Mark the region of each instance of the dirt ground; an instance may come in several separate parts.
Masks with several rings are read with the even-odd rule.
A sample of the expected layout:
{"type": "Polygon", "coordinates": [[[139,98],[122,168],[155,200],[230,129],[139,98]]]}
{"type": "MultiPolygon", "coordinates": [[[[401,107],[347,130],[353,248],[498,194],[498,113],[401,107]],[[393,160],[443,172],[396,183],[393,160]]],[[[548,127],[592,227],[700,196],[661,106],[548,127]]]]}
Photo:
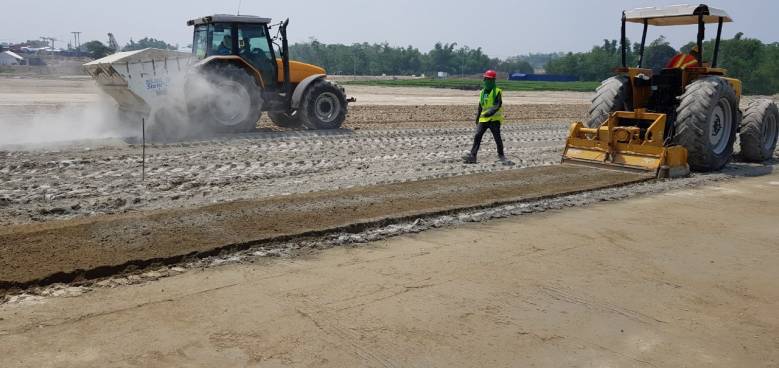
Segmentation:
{"type": "MultiPolygon", "coordinates": [[[[106,216],[33,225],[9,226],[0,228],[0,297],[5,289],[43,281],[70,282],[88,276],[92,277],[121,272],[128,264],[137,267],[157,263],[181,262],[182,257],[203,254],[215,254],[217,250],[247,248],[253,243],[286,237],[343,229],[355,224],[376,224],[504,203],[524,201],[580,191],[597,189],[647,180],[651,176],[573,166],[547,166],[532,168],[385,185],[380,185],[242,201],[185,209],[135,213],[122,216],[106,216]]],[[[368,226],[362,225],[357,231],[368,226]]]]}
{"type": "Polygon", "coordinates": [[[463,165],[459,158],[471,144],[475,91],[351,87],[346,90],[360,101],[352,107],[344,129],[325,132],[287,131],[263,121],[257,133],[173,142],[151,142],[147,149],[145,179],[142,183],[138,128],[114,126],[104,98],[88,79],[0,79],[0,267],[0,280],[22,282],[48,277],[66,282],[0,294],[0,366],[61,367],[274,366],[406,366],[779,367],[779,298],[773,281],[777,278],[776,220],[779,201],[777,160],[759,166],[734,161],[721,172],[668,181],[652,181],[563,195],[554,190],[609,183],[608,176],[592,172],[528,181],[514,174],[554,172],[569,124],[586,113],[588,93],[506,93],[508,122],[503,128],[507,152],[516,165],[508,168],[495,161],[493,139],[485,138],[478,165],[463,165]],[[406,219],[256,243],[265,235],[283,235],[370,221],[394,211],[400,216],[514,198],[523,189],[557,196],[406,219]],[[242,245],[209,253],[216,243],[242,245]],[[165,241],[148,241],[168,230],[165,241]]]}
{"type": "MultiPolygon", "coordinates": [[[[146,182],[141,182],[141,148],[136,138],[127,138],[127,128],[114,131],[103,123],[110,118],[103,109],[111,104],[102,100],[92,81],[80,79],[41,80],[33,79],[0,79],[0,125],[4,130],[0,145],[0,225],[35,223],[88,216],[170,208],[181,208],[227,201],[424,179],[460,174],[497,171],[505,168],[495,162],[494,145],[489,138],[485,139],[482,162],[476,166],[462,165],[458,160],[470,146],[475,112],[472,101],[467,105],[427,105],[436,95],[449,92],[427,89],[409,89],[418,105],[353,105],[344,129],[328,132],[286,131],[274,128],[265,120],[257,133],[168,144],[151,144],[146,151],[146,182]]],[[[506,111],[512,122],[503,128],[508,154],[519,168],[557,163],[569,121],[585,115],[587,106],[581,104],[560,106],[536,103],[509,105],[506,111]]],[[[395,89],[356,87],[355,96],[371,95],[374,100],[394,101],[400,92],[395,89]]],[[[467,96],[470,92],[452,91],[452,95],[467,96]]],[[[549,98],[543,93],[537,93],[538,99],[549,98]]]]}
{"type": "MultiPolygon", "coordinates": [[[[426,179],[446,176],[498,171],[505,168],[495,162],[494,145],[490,137],[485,138],[479,166],[462,165],[459,159],[471,145],[474,110],[473,104],[433,105],[437,96],[453,96],[452,104],[475,98],[470,91],[349,86],[349,93],[376,104],[357,103],[353,105],[344,129],[330,132],[285,131],[273,128],[264,120],[258,133],[178,143],[152,143],[146,151],[146,180],[141,182],[141,147],[128,130],[105,126],[107,102],[103,101],[92,81],[83,79],[18,79],[0,78],[0,125],[4,129],[0,141],[0,226],[70,219],[87,216],[205,205],[234,200],[426,179]],[[403,101],[398,100],[404,92],[413,97],[403,101]],[[410,101],[423,104],[405,106],[410,101]]],[[[520,167],[533,167],[558,163],[569,123],[580,118],[587,112],[586,94],[547,92],[521,93],[507,92],[507,115],[510,121],[503,128],[507,154],[520,167]],[[549,104],[558,99],[565,104],[549,104]]]]}
{"type": "Polygon", "coordinates": [[[779,276],[776,219],[779,214],[779,174],[773,174],[630,200],[506,219],[399,237],[354,248],[337,248],[306,257],[201,269],[145,284],[99,290],[80,296],[41,299],[0,306],[0,367],[203,367],[226,366],[279,367],[456,367],[779,367],[779,291],[774,282],[779,276]]]}

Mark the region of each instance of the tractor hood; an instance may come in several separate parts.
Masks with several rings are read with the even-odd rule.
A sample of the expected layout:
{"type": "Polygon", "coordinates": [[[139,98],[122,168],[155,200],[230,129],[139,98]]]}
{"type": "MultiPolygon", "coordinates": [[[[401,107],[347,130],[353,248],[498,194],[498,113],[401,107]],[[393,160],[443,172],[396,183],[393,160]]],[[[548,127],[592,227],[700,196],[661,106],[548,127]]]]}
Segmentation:
{"type": "MultiPolygon", "coordinates": [[[[289,61],[290,71],[290,81],[293,85],[299,83],[311,75],[326,74],[326,70],[318,66],[296,61],[289,61]]],[[[278,73],[277,80],[280,84],[284,82],[284,69],[282,59],[277,59],[278,73]]]]}

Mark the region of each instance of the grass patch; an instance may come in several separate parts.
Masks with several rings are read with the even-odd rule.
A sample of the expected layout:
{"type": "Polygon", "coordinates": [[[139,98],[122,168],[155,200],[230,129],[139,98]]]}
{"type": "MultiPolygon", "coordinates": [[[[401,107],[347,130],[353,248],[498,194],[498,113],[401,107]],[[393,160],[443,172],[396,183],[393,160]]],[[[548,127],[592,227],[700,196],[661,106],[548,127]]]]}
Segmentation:
{"type": "MultiPolygon", "coordinates": [[[[481,80],[469,79],[424,79],[402,80],[376,80],[354,81],[342,81],[341,84],[375,86],[400,87],[420,87],[471,90],[480,90],[482,85],[481,80]]],[[[592,92],[599,86],[600,82],[548,82],[526,81],[510,81],[502,80],[497,83],[499,87],[506,91],[561,91],[592,92]]]]}

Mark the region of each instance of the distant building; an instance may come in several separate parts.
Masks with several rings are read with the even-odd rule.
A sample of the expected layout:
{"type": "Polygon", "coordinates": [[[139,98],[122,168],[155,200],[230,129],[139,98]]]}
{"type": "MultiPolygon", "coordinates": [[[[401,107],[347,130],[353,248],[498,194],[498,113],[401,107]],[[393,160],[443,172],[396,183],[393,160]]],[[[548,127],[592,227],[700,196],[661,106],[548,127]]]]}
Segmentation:
{"type": "Polygon", "coordinates": [[[555,82],[569,82],[578,81],[578,77],[569,75],[536,74],[514,73],[510,73],[508,79],[514,81],[532,81],[555,82]]]}
{"type": "Polygon", "coordinates": [[[5,51],[0,54],[0,65],[18,65],[23,64],[24,58],[15,53],[11,51],[5,51]]]}
{"type": "Polygon", "coordinates": [[[437,74],[438,78],[445,79],[449,77],[449,73],[447,72],[439,71],[437,74]]]}

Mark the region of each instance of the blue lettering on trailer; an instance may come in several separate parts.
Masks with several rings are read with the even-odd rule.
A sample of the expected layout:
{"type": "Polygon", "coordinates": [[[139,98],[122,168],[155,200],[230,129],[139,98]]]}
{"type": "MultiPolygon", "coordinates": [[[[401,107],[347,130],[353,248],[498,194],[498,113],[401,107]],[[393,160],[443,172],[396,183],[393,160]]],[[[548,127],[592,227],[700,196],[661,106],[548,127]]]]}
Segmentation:
{"type": "Polygon", "coordinates": [[[147,90],[159,90],[166,89],[169,81],[166,79],[154,78],[156,79],[149,79],[145,80],[145,86],[147,90]]]}

